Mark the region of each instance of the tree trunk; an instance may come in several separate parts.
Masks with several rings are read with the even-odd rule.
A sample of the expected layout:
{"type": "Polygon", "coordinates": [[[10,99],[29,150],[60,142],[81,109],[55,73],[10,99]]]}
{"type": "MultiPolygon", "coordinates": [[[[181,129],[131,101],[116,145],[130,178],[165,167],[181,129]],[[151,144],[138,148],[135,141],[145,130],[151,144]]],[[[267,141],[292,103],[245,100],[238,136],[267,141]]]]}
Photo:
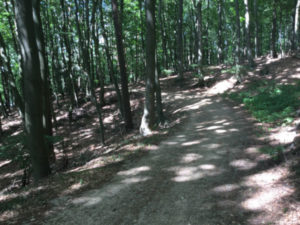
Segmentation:
{"type": "Polygon", "coordinates": [[[218,54],[218,62],[219,64],[223,63],[224,59],[224,52],[223,29],[223,0],[218,0],[218,16],[219,14],[218,21],[218,54]]]}
{"type": "Polygon", "coordinates": [[[178,75],[178,79],[181,80],[183,79],[183,69],[184,71],[183,65],[184,67],[183,60],[183,0],[179,0],[178,3],[178,9],[177,34],[177,58],[178,64],[177,62],[178,75]]]}
{"type": "Polygon", "coordinates": [[[300,5],[300,0],[298,0],[296,6],[294,20],[293,39],[292,37],[293,41],[292,47],[293,45],[293,50],[297,50],[295,49],[299,48],[299,43],[298,39],[299,41],[298,35],[299,37],[298,31],[299,33],[299,21],[300,5]]]}
{"type": "Polygon", "coordinates": [[[123,106],[121,93],[120,91],[118,82],[115,76],[113,63],[112,61],[112,57],[110,52],[108,39],[107,35],[107,31],[105,27],[104,18],[103,13],[102,0],[100,0],[99,4],[100,14],[100,22],[103,40],[104,40],[104,46],[106,57],[109,74],[110,78],[112,81],[114,85],[117,96],[120,113],[123,119],[124,119],[124,111],[123,106]]]}
{"type": "Polygon", "coordinates": [[[130,98],[128,88],[128,80],[127,75],[125,58],[123,42],[122,28],[120,24],[119,18],[119,14],[118,9],[117,0],[112,0],[112,7],[113,17],[117,47],[118,56],[120,71],[121,80],[122,92],[122,100],[124,112],[125,127],[127,131],[133,128],[132,115],[131,116],[130,98]]]}
{"type": "Polygon", "coordinates": [[[161,92],[160,79],[161,74],[160,67],[160,66],[157,60],[157,55],[156,53],[155,62],[156,60],[155,75],[155,88],[156,106],[156,110],[158,117],[159,123],[160,125],[164,125],[165,123],[165,117],[163,113],[163,108],[161,92]]]}
{"type": "Polygon", "coordinates": [[[165,28],[164,13],[164,4],[162,0],[159,0],[159,19],[161,31],[162,44],[163,54],[162,58],[163,60],[163,65],[164,69],[168,69],[168,53],[167,49],[166,32],[165,28]]]}
{"type": "Polygon", "coordinates": [[[48,153],[43,130],[43,124],[42,120],[43,112],[42,84],[40,66],[39,57],[36,39],[35,28],[32,11],[32,1],[16,0],[15,12],[21,50],[21,55],[23,59],[23,63],[22,65],[24,77],[25,117],[25,127],[27,135],[27,145],[30,151],[31,159],[32,159],[33,173],[35,179],[40,179],[50,174],[50,169],[48,157],[48,153]]]}
{"type": "Polygon", "coordinates": [[[244,0],[245,8],[245,33],[246,43],[246,47],[245,49],[248,61],[248,65],[251,67],[254,67],[255,64],[254,63],[252,53],[251,47],[250,30],[250,18],[249,7],[248,0],[244,0]]]}
{"type": "Polygon", "coordinates": [[[235,4],[236,18],[236,34],[237,38],[236,49],[236,63],[238,66],[241,62],[241,56],[240,52],[241,48],[241,42],[240,21],[239,4],[239,0],[235,0],[235,4]]]}
{"type": "Polygon", "coordinates": [[[155,60],[156,39],[155,28],[155,0],[145,0],[146,20],[146,80],[145,78],[146,85],[144,111],[140,127],[140,131],[142,135],[146,136],[151,134],[155,123],[155,67],[156,69],[155,60]]]}
{"type": "Polygon", "coordinates": [[[254,9],[255,25],[255,57],[259,57],[261,54],[260,44],[259,31],[260,33],[259,24],[258,11],[259,9],[257,4],[257,0],[254,0],[254,9]]]}
{"type": "Polygon", "coordinates": [[[203,52],[203,48],[202,37],[203,36],[202,29],[202,0],[198,0],[197,4],[195,0],[194,1],[194,5],[196,9],[196,16],[197,20],[196,24],[197,36],[198,45],[197,43],[197,55],[198,57],[197,61],[198,67],[199,84],[203,85],[204,83],[204,79],[202,71],[203,52]]]}
{"type": "MultiPolygon", "coordinates": [[[[52,119],[51,108],[50,104],[52,104],[51,99],[51,95],[49,87],[49,72],[48,61],[46,56],[45,41],[42,31],[42,23],[40,13],[40,0],[33,0],[33,18],[38,18],[35,22],[35,29],[36,39],[39,57],[40,66],[41,74],[43,97],[43,120],[44,136],[52,137],[53,133],[52,128],[53,128],[52,123],[52,119]]],[[[50,141],[48,144],[48,157],[51,162],[55,162],[55,156],[53,144],[50,141]]]]}
{"type": "Polygon", "coordinates": [[[273,9],[272,26],[272,45],[271,43],[272,51],[272,58],[276,58],[278,57],[276,44],[277,40],[277,10],[276,6],[277,4],[277,0],[273,0],[273,9]]]}

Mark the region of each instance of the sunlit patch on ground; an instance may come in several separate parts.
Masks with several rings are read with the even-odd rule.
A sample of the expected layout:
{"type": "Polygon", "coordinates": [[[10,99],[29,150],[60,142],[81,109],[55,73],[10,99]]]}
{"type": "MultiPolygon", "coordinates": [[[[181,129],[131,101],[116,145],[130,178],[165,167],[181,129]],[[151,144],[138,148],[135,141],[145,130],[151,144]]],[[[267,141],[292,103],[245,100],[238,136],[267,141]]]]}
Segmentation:
{"type": "Polygon", "coordinates": [[[249,170],[255,167],[258,164],[255,162],[253,162],[248,159],[237,159],[239,160],[235,160],[231,162],[230,161],[230,165],[237,169],[238,170],[249,170]]]}

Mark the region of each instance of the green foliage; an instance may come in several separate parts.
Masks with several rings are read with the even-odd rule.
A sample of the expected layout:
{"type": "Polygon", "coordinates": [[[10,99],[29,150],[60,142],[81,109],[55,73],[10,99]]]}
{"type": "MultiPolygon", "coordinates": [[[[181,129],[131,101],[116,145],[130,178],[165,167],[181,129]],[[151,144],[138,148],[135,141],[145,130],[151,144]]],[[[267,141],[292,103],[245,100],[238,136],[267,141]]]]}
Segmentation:
{"type": "Polygon", "coordinates": [[[170,76],[173,72],[174,74],[174,71],[170,69],[164,69],[162,72],[163,75],[166,76],[170,76]]]}
{"type": "Polygon", "coordinates": [[[267,84],[263,82],[259,84],[256,83],[250,87],[248,91],[243,91],[239,93],[234,93],[227,95],[232,99],[239,102],[243,103],[250,111],[254,117],[258,119],[260,122],[275,123],[279,125],[291,123],[295,114],[296,109],[300,106],[300,100],[299,102],[300,92],[300,82],[296,85],[274,85],[272,82],[267,84]]]}
{"type": "Polygon", "coordinates": [[[264,154],[266,154],[272,157],[273,160],[278,160],[284,149],[282,146],[270,147],[272,146],[265,146],[261,148],[260,147],[259,151],[264,154]]]}

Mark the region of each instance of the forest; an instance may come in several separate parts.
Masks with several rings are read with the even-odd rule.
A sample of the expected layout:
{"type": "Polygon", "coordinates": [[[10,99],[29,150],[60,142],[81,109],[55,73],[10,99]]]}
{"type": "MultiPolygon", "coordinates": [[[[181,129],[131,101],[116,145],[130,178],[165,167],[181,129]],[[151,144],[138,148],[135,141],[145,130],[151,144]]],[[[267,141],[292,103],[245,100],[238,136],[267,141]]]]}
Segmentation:
{"type": "Polygon", "coordinates": [[[299,224],[300,218],[300,41],[300,0],[0,0],[0,224],[238,224],[299,224]]]}

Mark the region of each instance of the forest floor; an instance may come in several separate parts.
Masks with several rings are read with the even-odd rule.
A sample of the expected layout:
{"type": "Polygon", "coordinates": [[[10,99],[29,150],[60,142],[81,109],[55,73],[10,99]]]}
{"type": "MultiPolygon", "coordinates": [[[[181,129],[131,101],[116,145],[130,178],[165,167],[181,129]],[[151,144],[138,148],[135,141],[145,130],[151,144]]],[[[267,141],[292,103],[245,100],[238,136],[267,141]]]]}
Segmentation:
{"type": "MultiPolygon", "coordinates": [[[[229,91],[237,91],[247,88],[247,84],[258,79],[276,79],[277,82],[292,83],[300,79],[299,60],[291,58],[271,61],[266,58],[259,60],[256,71],[249,72],[242,84],[237,86],[234,76],[226,71],[225,66],[207,68],[206,74],[216,81],[210,88],[203,89],[195,88],[191,75],[187,73],[186,83],[180,87],[176,87],[176,80],[174,76],[162,79],[164,101],[169,124],[150,137],[141,138],[136,131],[124,135],[122,130],[113,130],[119,127],[113,113],[114,108],[107,105],[105,111],[105,125],[110,128],[107,135],[109,146],[103,148],[97,143],[96,116],[81,119],[68,128],[69,135],[65,137],[64,144],[70,163],[66,169],[56,168],[57,172],[49,178],[38,184],[32,184],[24,188],[18,188],[21,171],[13,169],[13,163],[7,159],[0,161],[1,194],[0,199],[0,223],[7,224],[78,224],[209,224],[286,224],[293,225],[300,224],[300,197],[299,154],[287,154],[279,161],[260,151],[261,147],[280,144],[285,146],[290,143],[295,135],[294,123],[284,127],[273,127],[257,122],[243,107],[225,98],[222,94],[229,91]],[[270,68],[270,75],[260,76],[258,71],[267,63],[270,68]]],[[[142,85],[131,89],[136,97],[133,101],[136,127],[140,121],[142,110],[142,85]]],[[[59,134],[63,136],[68,123],[64,122],[65,114],[61,113],[59,134]]],[[[57,161],[63,163],[62,155],[57,161]]],[[[93,110],[91,106],[85,106],[89,110],[93,110]]],[[[14,129],[6,128],[8,133],[14,129]]]]}

